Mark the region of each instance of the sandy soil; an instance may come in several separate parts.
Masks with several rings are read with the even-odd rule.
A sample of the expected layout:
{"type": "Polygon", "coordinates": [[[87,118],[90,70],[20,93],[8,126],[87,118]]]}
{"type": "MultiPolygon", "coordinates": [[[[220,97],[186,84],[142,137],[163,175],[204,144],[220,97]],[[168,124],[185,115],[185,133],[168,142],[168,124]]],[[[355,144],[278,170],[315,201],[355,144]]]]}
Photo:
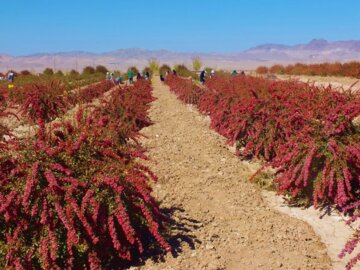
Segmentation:
{"type": "Polygon", "coordinates": [[[175,250],[174,254],[168,254],[159,262],[148,260],[138,269],[213,269],[245,270],[260,269],[331,269],[331,263],[324,245],[308,224],[275,211],[266,204],[261,195],[261,190],[247,180],[253,170],[251,163],[242,162],[227,149],[223,138],[208,128],[208,120],[191,107],[181,104],[171,92],[155,77],[154,82],[154,94],[157,99],[152,105],[150,116],[155,124],[143,130],[143,134],[148,136],[141,141],[148,149],[151,160],[147,163],[160,179],[154,186],[154,195],[161,203],[161,207],[171,215],[172,224],[170,241],[175,250]]]}
{"type": "Polygon", "coordinates": [[[321,76],[307,76],[303,75],[299,76],[291,75],[276,75],[277,78],[282,79],[288,80],[289,79],[297,79],[303,82],[311,82],[316,84],[314,85],[319,85],[328,86],[330,83],[333,87],[337,88],[341,88],[348,89],[352,86],[352,89],[355,90],[359,91],[360,89],[360,80],[355,78],[347,77],[343,77],[329,76],[325,77],[321,76]]]}
{"type": "MultiPolygon", "coordinates": [[[[276,210],[306,222],[312,227],[317,235],[319,235],[322,241],[327,247],[328,254],[332,261],[332,270],[341,270],[346,269],[346,264],[356,254],[360,252],[360,247],[356,248],[351,256],[348,255],[342,259],[337,258],[339,253],[353,234],[355,230],[353,229],[359,226],[358,222],[351,227],[345,224],[345,220],[348,219],[333,209],[324,209],[320,210],[313,207],[307,208],[306,209],[297,207],[289,207],[281,196],[276,196],[275,192],[262,191],[262,195],[269,206],[276,210]]],[[[356,266],[358,267],[354,269],[360,269],[360,266],[356,266]]]]}

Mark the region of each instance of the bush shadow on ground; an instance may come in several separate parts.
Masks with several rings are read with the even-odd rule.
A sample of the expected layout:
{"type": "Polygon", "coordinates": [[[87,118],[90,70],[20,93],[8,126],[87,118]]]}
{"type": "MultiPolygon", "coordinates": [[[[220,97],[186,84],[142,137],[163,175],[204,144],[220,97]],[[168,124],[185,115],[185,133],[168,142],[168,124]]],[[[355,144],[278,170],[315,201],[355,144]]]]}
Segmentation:
{"type": "MultiPolygon", "coordinates": [[[[188,246],[191,250],[195,250],[195,243],[202,243],[198,240],[197,240],[193,232],[203,226],[201,222],[197,220],[191,218],[186,214],[185,210],[180,207],[172,207],[168,208],[160,208],[165,217],[164,224],[166,228],[165,237],[172,249],[171,254],[175,258],[179,256],[179,254],[183,252],[183,247],[188,246]]],[[[165,251],[157,246],[150,244],[146,250],[141,258],[127,267],[131,266],[136,268],[144,265],[147,260],[151,260],[156,263],[165,261],[167,254],[165,251]]]]}

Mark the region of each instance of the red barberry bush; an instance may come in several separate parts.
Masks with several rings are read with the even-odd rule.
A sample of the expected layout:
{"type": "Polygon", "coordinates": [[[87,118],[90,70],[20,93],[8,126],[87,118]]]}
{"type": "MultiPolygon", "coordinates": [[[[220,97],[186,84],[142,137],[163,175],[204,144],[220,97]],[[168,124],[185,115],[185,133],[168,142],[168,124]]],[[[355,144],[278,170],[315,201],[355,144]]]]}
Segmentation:
{"type": "MultiPolygon", "coordinates": [[[[211,127],[227,138],[230,144],[236,143],[238,154],[244,158],[259,158],[264,160],[267,165],[278,169],[278,176],[275,180],[279,191],[288,193],[296,200],[304,200],[309,204],[333,204],[342,207],[359,199],[359,158],[358,154],[359,144],[359,128],[352,124],[353,119],[360,114],[360,107],[359,96],[350,92],[338,92],[329,87],[323,88],[292,81],[287,82],[273,81],[245,76],[237,76],[229,78],[219,76],[206,82],[206,88],[194,92],[199,94],[197,105],[200,111],[211,116],[211,127]]],[[[166,81],[170,87],[184,102],[188,102],[184,95],[188,96],[191,92],[188,80],[176,76],[166,81]]]]}
{"type": "Polygon", "coordinates": [[[282,74],[297,75],[307,75],[330,76],[347,76],[351,77],[360,78],[360,63],[355,61],[344,63],[335,62],[337,63],[324,63],[308,64],[296,63],[295,65],[291,65],[283,66],[278,64],[273,66],[269,68],[265,67],[258,67],[255,71],[259,74],[263,74],[269,71],[272,73],[282,74]]]}
{"type": "Polygon", "coordinates": [[[39,118],[40,119],[45,122],[48,122],[63,114],[69,107],[69,105],[64,95],[65,90],[59,82],[54,81],[49,84],[35,84],[27,85],[26,90],[26,97],[21,106],[19,111],[20,115],[24,116],[32,123],[36,124],[39,118]]]}
{"type": "MultiPolygon", "coordinates": [[[[132,89],[138,98],[128,102],[111,103],[116,97],[112,96],[96,108],[90,107],[79,110],[74,120],[54,123],[51,128],[45,129],[45,125],[40,125],[37,137],[18,140],[11,150],[13,154],[10,159],[3,150],[0,161],[0,255],[0,268],[10,269],[118,269],[126,266],[126,262],[136,259],[152,244],[169,251],[170,247],[162,235],[162,215],[157,204],[150,193],[149,181],[156,178],[149,169],[138,163],[137,159],[143,151],[135,140],[137,130],[142,126],[132,126],[135,130],[121,131],[122,123],[118,122],[127,119],[131,123],[139,123],[129,118],[136,116],[136,112],[148,108],[147,104],[152,100],[149,85],[138,84],[140,90],[148,94],[141,94],[139,90],[132,89]],[[132,111],[133,115],[125,112],[123,117],[113,118],[105,112],[122,112],[132,111]],[[126,138],[119,143],[118,137],[126,138]],[[130,109],[134,104],[139,107],[130,109]]],[[[146,117],[146,112],[141,112],[140,120],[146,117]]],[[[120,94],[115,90],[112,95],[120,94]]]]}
{"type": "MultiPolygon", "coordinates": [[[[178,77],[171,77],[165,81],[181,100],[188,102],[188,97],[198,93],[196,103],[200,111],[210,116],[211,120],[211,127],[227,138],[230,144],[236,144],[237,154],[243,158],[258,158],[264,161],[264,167],[271,166],[277,170],[274,182],[279,192],[287,194],[295,204],[320,206],[331,205],[350,215],[349,224],[359,219],[360,179],[360,127],[354,124],[354,119],[360,117],[360,98],[359,93],[335,90],[331,87],[321,87],[293,81],[273,81],[245,76],[238,76],[227,78],[218,76],[207,81],[206,86],[202,91],[194,91],[194,86],[189,85],[189,80],[178,77]]],[[[359,227],[340,255],[340,258],[352,252],[359,242],[359,227]]],[[[356,254],[347,265],[347,269],[351,269],[360,259],[360,254],[356,254]]],[[[294,66],[300,69],[300,64],[294,66]]]]}
{"type": "MultiPolygon", "coordinates": [[[[355,226],[355,231],[353,235],[348,241],[343,249],[338,256],[340,259],[344,258],[348,254],[352,255],[353,254],[355,249],[359,246],[360,240],[360,228],[358,224],[356,228],[355,226]]],[[[351,213],[351,217],[347,220],[347,225],[352,225],[357,224],[355,223],[359,221],[360,215],[360,203],[359,201],[357,202],[347,206],[342,209],[344,213],[351,213]]],[[[346,267],[347,270],[351,270],[360,261],[360,252],[357,252],[350,260],[347,264],[346,267]]]]}
{"type": "Polygon", "coordinates": [[[195,85],[192,81],[191,79],[185,79],[175,75],[171,74],[169,74],[166,78],[166,82],[171,88],[173,92],[177,95],[179,99],[186,103],[191,104],[197,104],[201,91],[200,87],[195,85]]]}
{"type": "Polygon", "coordinates": [[[92,101],[96,98],[97,98],[101,97],[104,93],[108,91],[113,87],[114,87],[114,83],[111,81],[101,81],[101,82],[87,86],[87,87],[81,89],[73,94],[70,94],[70,97],[72,97],[72,103],[76,104],[79,103],[88,103],[92,101]]]}

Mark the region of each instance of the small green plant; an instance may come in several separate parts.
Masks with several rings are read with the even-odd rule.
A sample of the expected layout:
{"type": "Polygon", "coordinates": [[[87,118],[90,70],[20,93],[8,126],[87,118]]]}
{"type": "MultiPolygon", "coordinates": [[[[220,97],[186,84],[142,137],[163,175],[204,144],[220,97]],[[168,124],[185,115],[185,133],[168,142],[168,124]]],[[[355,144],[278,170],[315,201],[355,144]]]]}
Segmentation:
{"type": "Polygon", "coordinates": [[[181,64],[180,65],[176,65],[175,69],[177,73],[177,75],[184,77],[192,77],[193,79],[197,79],[198,76],[193,72],[188,69],[185,65],[181,64]]]}
{"type": "Polygon", "coordinates": [[[43,72],[44,75],[52,76],[54,73],[53,69],[49,68],[46,68],[43,72]]]}
{"type": "Polygon", "coordinates": [[[159,70],[159,62],[154,58],[153,58],[148,61],[148,62],[150,73],[151,75],[156,74],[159,70]]]}
{"type": "Polygon", "coordinates": [[[115,72],[114,70],[113,76],[114,74],[114,78],[116,78],[120,76],[122,76],[121,73],[121,71],[117,70],[115,72]]]}
{"type": "Polygon", "coordinates": [[[274,184],[274,172],[264,170],[254,175],[254,176],[252,179],[252,181],[258,185],[263,189],[271,191],[275,191],[276,190],[276,186],[274,184]]]}
{"type": "Polygon", "coordinates": [[[80,75],[79,72],[73,69],[69,72],[69,76],[72,77],[76,77],[80,75]]]}
{"type": "Polygon", "coordinates": [[[64,76],[63,72],[60,70],[59,70],[54,74],[59,77],[60,77],[64,76]]]}
{"type": "Polygon", "coordinates": [[[196,57],[192,59],[193,68],[195,71],[199,71],[200,70],[202,66],[202,62],[200,58],[198,57],[196,57]]]}

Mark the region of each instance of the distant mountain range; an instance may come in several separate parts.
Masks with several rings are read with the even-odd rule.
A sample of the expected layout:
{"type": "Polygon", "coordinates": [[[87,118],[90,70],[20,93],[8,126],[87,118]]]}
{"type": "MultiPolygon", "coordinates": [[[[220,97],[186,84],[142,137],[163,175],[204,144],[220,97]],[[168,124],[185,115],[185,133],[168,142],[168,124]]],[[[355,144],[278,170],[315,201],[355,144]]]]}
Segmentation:
{"type": "Polygon", "coordinates": [[[338,61],[360,60],[360,41],[338,41],[332,42],[322,39],[314,39],[306,44],[302,44],[290,46],[275,44],[265,44],[249,49],[241,54],[245,57],[256,57],[265,61],[287,61],[292,62],[296,61],[307,62],[338,61]]]}
{"type": "Polygon", "coordinates": [[[166,63],[170,65],[182,63],[191,67],[191,62],[194,57],[200,57],[205,66],[210,66],[215,68],[234,69],[253,69],[260,65],[271,65],[275,63],[287,64],[297,62],[309,63],[320,62],[326,62],[360,60],[360,41],[338,41],[332,42],[322,39],[314,39],[306,44],[300,44],[292,46],[277,44],[265,44],[254,47],[242,52],[234,53],[192,53],[176,52],[165,50],[151,50],[135,48],[117,50],[103,53],[96,53],[81,51],[76,51],[52,53],[40,53],[24,56],[13,56],[5,54],[0,54],[0,71],[5,71],[9,69],[20,70],[27,69],[31,71],[41,71],[47,67],[58,69],[67,70],[76,69],[80,71],[84,67],[89,65],[94,66],[101,64],[106,66],[112,70],[124,70],[128,67],[134,65],[141,68],[147,65],[149,59],[156,58],[161,64],[166,63]]]}

